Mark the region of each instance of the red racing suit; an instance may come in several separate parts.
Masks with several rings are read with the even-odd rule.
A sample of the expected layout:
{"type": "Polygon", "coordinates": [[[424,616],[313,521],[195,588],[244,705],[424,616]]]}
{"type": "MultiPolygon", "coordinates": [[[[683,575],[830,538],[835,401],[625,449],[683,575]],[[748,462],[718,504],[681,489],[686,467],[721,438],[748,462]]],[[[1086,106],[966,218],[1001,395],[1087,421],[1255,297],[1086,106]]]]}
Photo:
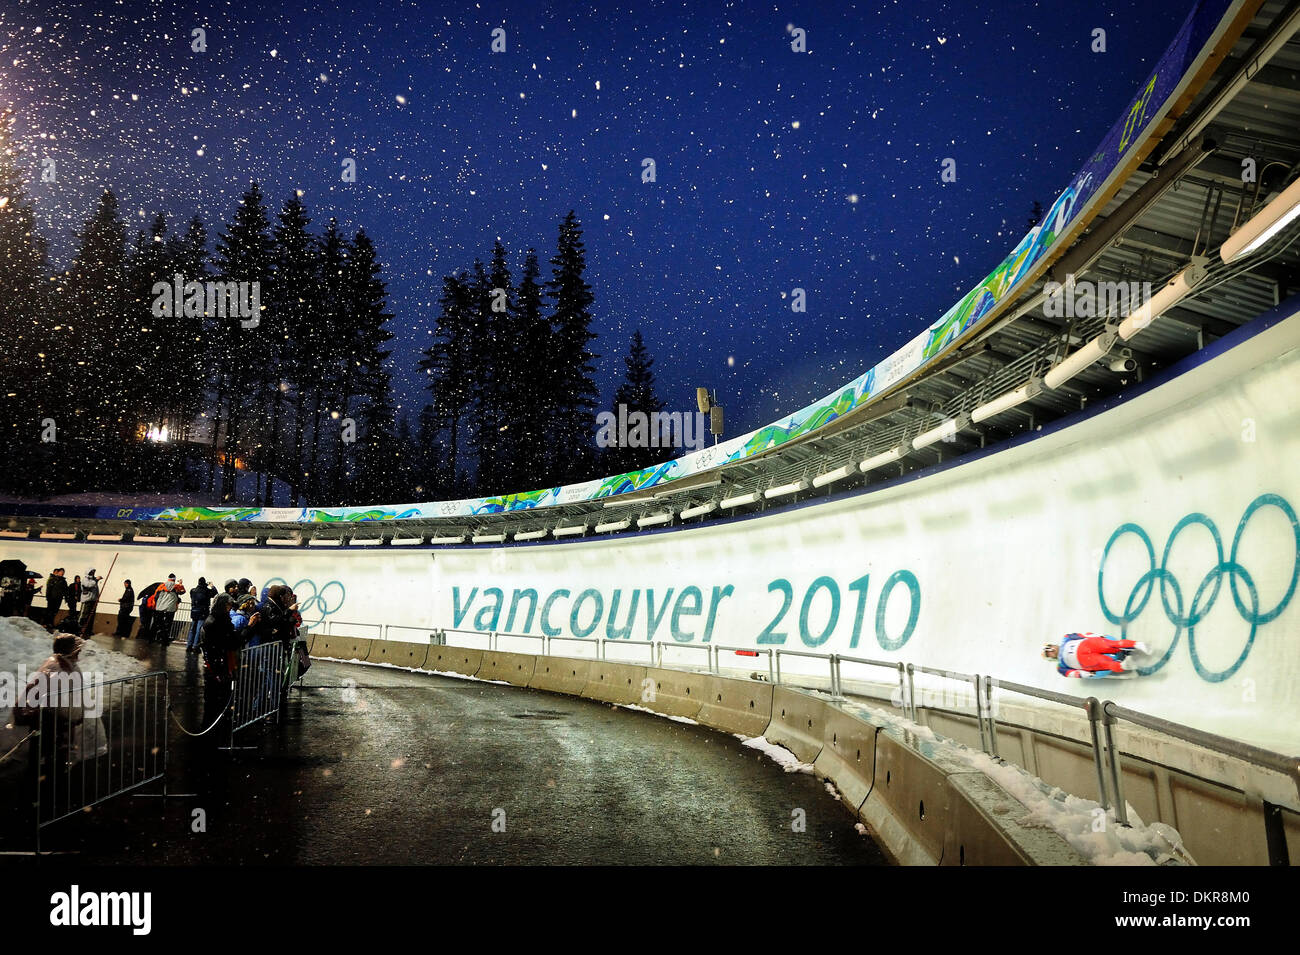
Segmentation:
{"type": "Polygon", "coordinates": [[[1066,634],[1062,641],[1058,653],[1058,672],[1065,677],[1088,678],[1105,677],[1112,673],[1125,672],[1121,662],[1125,655],[1119,651],[1133,649],[1137,642],[1130,640],[1118,640],[1088,632],[1066,634]]]}

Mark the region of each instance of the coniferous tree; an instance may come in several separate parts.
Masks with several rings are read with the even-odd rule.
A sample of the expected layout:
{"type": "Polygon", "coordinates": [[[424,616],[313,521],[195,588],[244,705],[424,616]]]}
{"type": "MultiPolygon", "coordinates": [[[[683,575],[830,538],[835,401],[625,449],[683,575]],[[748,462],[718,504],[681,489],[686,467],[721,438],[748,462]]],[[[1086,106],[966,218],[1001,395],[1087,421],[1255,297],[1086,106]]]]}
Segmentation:
{"type": "Polygon", "coordinates": [[[390,395],[390,376],[383,365],[391,352],[383,346],[394,337],[384,326],[392,316],[387,310],[387,292],[373,243],[363,229],[355,235],[345,271],[345,287],[350,341],[347,360],[352,370],[349,376],[351,396],[357,398],[356,415],[362,454],[372,461],[391,461],[396,442],[394,415],[390,395]]]}
{"type": "Polygon", "coordinates": [[[536,356],[548,356],[551,352],[550,326],[542,312],[542,288],[538,281],[540,269],[535,251],[530,248],[512,306],[511,340],[514,368],[518,370],[512,382],[511,427],[513,433],[512,449],[515,459],[512,490],[534,490],[548,478],[545,457],[552,411],[550,401],[552,396],[546,382],[547,369],[536,367],[536,356]]]}
{"type": "MultiPolygon", "coordinates": [[[[273,432],[276,436],[276,452],[273,470],[290,483],[292,503],[298,503],[301,486],[304,429],[304,405],[312,378],[311,367],[319,351],[316,315],[318,308],[318,261],[315,243],[308,229],[311,220],[299,195],[295,193],[287,199],[278,215],[274,233],[275,252],[272,308],[279,316],[284,338],[281,349],[282,377],[294,385],[294,417],[292,450],[285,449],[279,437],[285,413],[286,388],[276,386],[274,399],[273,432]]],[[[267,503],[271,500],[268,483],[267,503]]]]}
{"type": "MultiPolygon", "coordinates": [[[[263,338],[261,325],[246,328],[240,316],[227,314],[225,318],[215,317],[214,339],[216,347],[218,414],[224,416],[225,433],[221,496],[224,501],[233,500],[236,492],[236,457],[241,440],[253,444],[252,425],[263,420],[256,405],[266,357],[258,342],[263,338]]],[[[241,198],[232,220],[218,237],[216,253],[217,272],[223,282],[257,282],[262,290],[270,287],[273,249],[269,222],[260,185],[254,181],[241,198]]],[[[266,323],[269,315],[264,311],[258,322],[266,323]]]]}
{"type": "Polygon", "coordinates": [[[461,432],[473,402],[473,370],[471,354],[476,316],[468,276],[464,271],[457,275],[449,275],[444,278],[434,343],[425,350],[420,366],[428,378],[427,386],[432,396],[432,419],[436,421],[437,431],[447,431],[447,457],[440,486],[454,494],[464,489],[460,477],[464,468],[459,456],[461,432]]]}
{"type": "Polygon", "coordinates": [[[413,467],[414,492],[417,499],[432,499],[438,497],[444,488],[450,485],[449,479],[443,474],[440,450],[438,416],[432,403],[424,405],[419,414],[415,443],[417,450],[413,467]]]}
{"type": "MultiPolygon", "coordinates": [[[[182,308],[171,320],[172,332],[168,339],[173,369],[172,387],[167,398],[168,418],[187,426],[200,417],[206,419],[210,416],[206,409],[206,384],[210,380],[213,368],[207,316],[200,310],[182,308]]],[[[181,274],[186,281],[205,282],[209,279],[207,233],[200,217],[196,215],[191,218],[183,235],[173,235],[167,244],[167,257],[174,274],[181,274]]],[[[183,478],[187,490],[191,490],[188,465],[190,445],[188,441],[183,445],[186,461],[183,478]]]]}
{"type": "Polygon", "coordinates": [[[339,439],[343,415],[336,407],[323,412],[322,405],[337,401],[339,371],[344,359],[342,340],[344,326],[343,305],[344,273],[348,252],[346,240],[339,231],[337,221],[332,217],[317,245],[316,255],[320,297],[316,317],[316,329],[311,339],[314,346],[309,365],[303,367],[304,377],[299,386],[310,389],[312,410],[309,419],[312,426],[309,460],[304,475],[308,498],[316,502],[329,490],[324,479],[321,450],[323,417],[330,418],[324,433],[332,438],[339,439]]]}
{"type": "Polygon", "coordinates": [[[162,214],[156,214],[148,231],[139,230],[128,267],[132,312],[130,326],[135,329],[131,349],[135,358],[122,385],[127,405],[135,409],[139,421],[161,426],[166,424],[170,396],[177,373],[168,363],[167,337],[175,332],[176,313],[183,312],[183,303],[172,303],[170,295],[164,299],[165,314],[155,314],[155,285],[161,282],[171,286],[173,282],[173,271],[166,242],[166,219],[162,214]]]}
{"type": "Polygon", "coordinates": [[[80,445],[81,453],[69,455],[65,462],[68,485],[90,477],[109,486],[125,477],[124,445],[139,425],[138,409],[126,407],[126,380],[136,364],[130,346],[138,329],[127,326],[131,298],[127,270],[125,228],[114,193],[106,190],[79,236],[79,245],[64,285],[59,318],[51,328],[51,348],[60,377],[69,387],[54,418],[61,428],[60,443],[69,435],[80,445]]]}
{"type": "Polygon", "coordinates": [[[470,418],[470,445],[476,458],[475,486],[478,494],[497,493],[500,466],[499,447],[499,433],[502,423],[499,388],[500,382],[498,329],[493,306],[493,282],[482,261],[475,259],[469,292],[473,319],[473,333],[470,337],[470,360],[472,371],[472,414],[470,418]]]}
{"type": "MultiPolygon", "coordinates": [[[[658,395],[652,367],[654,363],[639,329],[633,333],[629,354],[623,358],[626,369],[625,379],[616,390],[612,408],[616,421],[620,417],[620,405],[626,420],[631,420],[634,413],[644,413],[648,424],[653,424],[653,414],[664,411],[665,405],[658,395]]],[[[673,456],[672,452],[661,448],[617,445],[608,449],[605,459],[605,467],[610,474],[618,474],[651,466],[673,456]]]]}
{"type": "Polygon", "coordinates": [[[590,329],[594,297],[590,286],[585,280],[585,253],[581,225],[571,210],[560,226],[556,255],[551,260],[553,278],[547,283],[547,292],[555,304],[550,319],[552,344],[547,369],[551,376],[553,428],[556,437],[550,467],[553,483],[564,483],[588,476],[593,462],[594,411],[598,396],[594,381],[596,355],[587,349],[597,336],[590,329]]]}

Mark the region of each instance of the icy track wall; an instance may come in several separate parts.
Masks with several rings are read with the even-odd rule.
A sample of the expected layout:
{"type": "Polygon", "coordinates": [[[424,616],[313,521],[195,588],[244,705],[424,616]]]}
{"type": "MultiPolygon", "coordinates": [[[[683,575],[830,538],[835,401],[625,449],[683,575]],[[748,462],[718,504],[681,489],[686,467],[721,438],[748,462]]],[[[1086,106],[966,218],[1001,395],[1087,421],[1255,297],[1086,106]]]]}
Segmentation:
{"type": "MultiPolygon", "coordinates": [[[[69,575],[118,561],[106,593],[113,600],[126,576],[138,587],[175,573],[187,581],[247,576],[260,585],[279,580],[293,584],[309,620],[504,631],[570,637],[782,648],[917,662],[1119,701],[1153,714],[1286,752],[1300,751],[1300,600],[1294,600],[1300,571],[1300,304],[1295,300],[1232,336],[1240,342],[1129,400],[993,454],[883,488],[724,523],[579,541],[464,548],[203,547],[7,540],[2,549],[42,572],[64,565],[69,575]],[[1043,643],[1082,629],[1143,640],[1155,651],[1140,678],[1065,680],[1039,655],[1043,643]]],[[[787,670],[816,664],[790,658],[787,670]]]]}

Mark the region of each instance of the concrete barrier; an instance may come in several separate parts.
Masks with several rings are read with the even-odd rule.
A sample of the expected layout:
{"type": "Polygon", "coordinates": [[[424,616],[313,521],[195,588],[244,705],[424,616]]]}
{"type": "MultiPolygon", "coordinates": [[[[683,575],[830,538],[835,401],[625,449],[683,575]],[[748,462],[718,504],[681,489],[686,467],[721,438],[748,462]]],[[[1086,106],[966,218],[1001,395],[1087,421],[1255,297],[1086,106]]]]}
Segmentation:
{"type": "Polygon", "coordinates": [[[1010,865],[1083,865],[1087,862],[1058,834],[1040,824],[1026,826],[1023,821],[1029,810],[993,780],[978,771],[950,775],[947,780],[951,795],[941,865],[1005,866],[1010,865]]]}
{"type": "Polygon", "coordinates": [[[322,658],[348,661],[353,659],[365,661],[370,653],[372,643],[372,639],[347,636],[331,635],[318,638],[314,648],[311,652],[316,656],[322,658]]]}
{"type": "Polygon", "coordinates": [[[953,793],[948,784],[948,775],[969,771],[969,767],[945,757],[931,747],[925,755],[913,747],[894,729],[881,729],[876,734],[876,761],[872,788],[860,810],[860,816],[899,863],[906,865],[937,865],[942,859],[953,793]]]}
{"type": "Polygon", "coordinates": [[[824,710],[823,746],[814,763],[815,773],[821,778],[831,781],[840,792],[845,804],[856,813],[868,796],[873,785],[876,749],[876,733],[885,724],[876,721],[866,712],[853,712],[829,703],[824,710]]]}
{"type": "Polygon", "coordinates": [[[813,764],[823,748],[823,738],[827,717],[827,702],[807,693],[781,686],[776,686],[773,695],[771,720],[763,735],[771,742],[776,743],[788,749],[804,762],[813,764]]]}
{"type": "Polygon", "coordinates": [[[756,681],[706,675],[705,690],[705,701],[695,718],[705,725],[727,732],[753,737],[762,735],[771,721],[773,694],[773,684],[756,681]]]}
{"type": "Polygon", "coordinates": [[[540,656],[536,658],[533,674],[528,684],[531,688],[572,695],[580,695],[590,677],[591,660],[576,658],[540,656]]]}
{"type": "Polygon", "coordinates": [[[372,644],[371,651],[365,662],[378,663],[386,663],[401,667],[413,669],[423,668],[429,648],[428,644],[394,640],[375,640],[372,644]]]}
{"type": "Polygon", "coordinates": [[[458,673],[474,677],[480,668],[484,651],[480,649],[435,645],[430,644],[423,669],[458,673]]]}
{"type": "Polygon", "coordinates": [[[657,668],[646,668],[646,678],[650,683],[645,684],[640,705],[660,713],[693,719],[697,717],[706,697],[709,674],[657,668]]]}
{"type": "Polygon", "coordinates": [[[647,667],[596,660],[592,660],[587,684],[579,694],[585,698],[620,704],[633,704],[640,705],[645,685],[647,667]]]}
{"type": "Polygon", "coordinates": [[[538,658],[534,655],[499,651],[485,651],[482,656],[481,665],[476,675],[480,679],[501,681],[518,686],[528,686],[533,675],[538,658]]]}

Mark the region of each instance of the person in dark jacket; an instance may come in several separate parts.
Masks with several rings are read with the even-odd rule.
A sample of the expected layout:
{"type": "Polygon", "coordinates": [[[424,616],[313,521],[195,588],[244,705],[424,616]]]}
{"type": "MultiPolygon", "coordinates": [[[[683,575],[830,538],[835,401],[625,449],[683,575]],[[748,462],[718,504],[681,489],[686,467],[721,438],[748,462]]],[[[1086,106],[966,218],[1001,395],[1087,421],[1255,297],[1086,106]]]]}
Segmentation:
{"type": "Polygon", "coordinates": [[[148,603],[151,592],[147,587],[139,593],[139,626],[135,634],[136,638],[148,638],[152,628],[152,620],[153,610],[148,603]]]}
{"type": "Polygon", "coordinates": [[[201,633],[204,622],[210,611],[212,598],[216,596],[217,590],[207,583],[204,577],[200,577],[197,585],[190,590],[191,606],[191,623],[186,648],[187,653],[196,653],[200,651],[201,643],[201,633]]]}
{"type": "Polygon", "coordinates": [[[119,606],[117,625],[114,636],[121,638],[130,637],[132,608],[135,598],[135,594],[131,582],[128,578],[124,583],[124,591],[118,602],[119,606]]]}
{"type": "Polygon", "coordinates": [[[60,606],[64,602],[68,589],[68,584],[63,575],[63,568],[54,568],[48,578],[45,585],[46,601],[46,610],[44,623],[46,630],[52,633],[60,606]]]}
{"type": "MultiPolygon", "coordinates": [[[[202,631],[202,645],[209,683],[224,685],[228,683],[235,664],[235,655],[243,645],[243,634],[236,631],[234,619],[238,614],[233,599],[223,592],[215,599],[202,631]]],[[[247,625],[247,618],[240,614],[242,624],[247,625]]]]}

